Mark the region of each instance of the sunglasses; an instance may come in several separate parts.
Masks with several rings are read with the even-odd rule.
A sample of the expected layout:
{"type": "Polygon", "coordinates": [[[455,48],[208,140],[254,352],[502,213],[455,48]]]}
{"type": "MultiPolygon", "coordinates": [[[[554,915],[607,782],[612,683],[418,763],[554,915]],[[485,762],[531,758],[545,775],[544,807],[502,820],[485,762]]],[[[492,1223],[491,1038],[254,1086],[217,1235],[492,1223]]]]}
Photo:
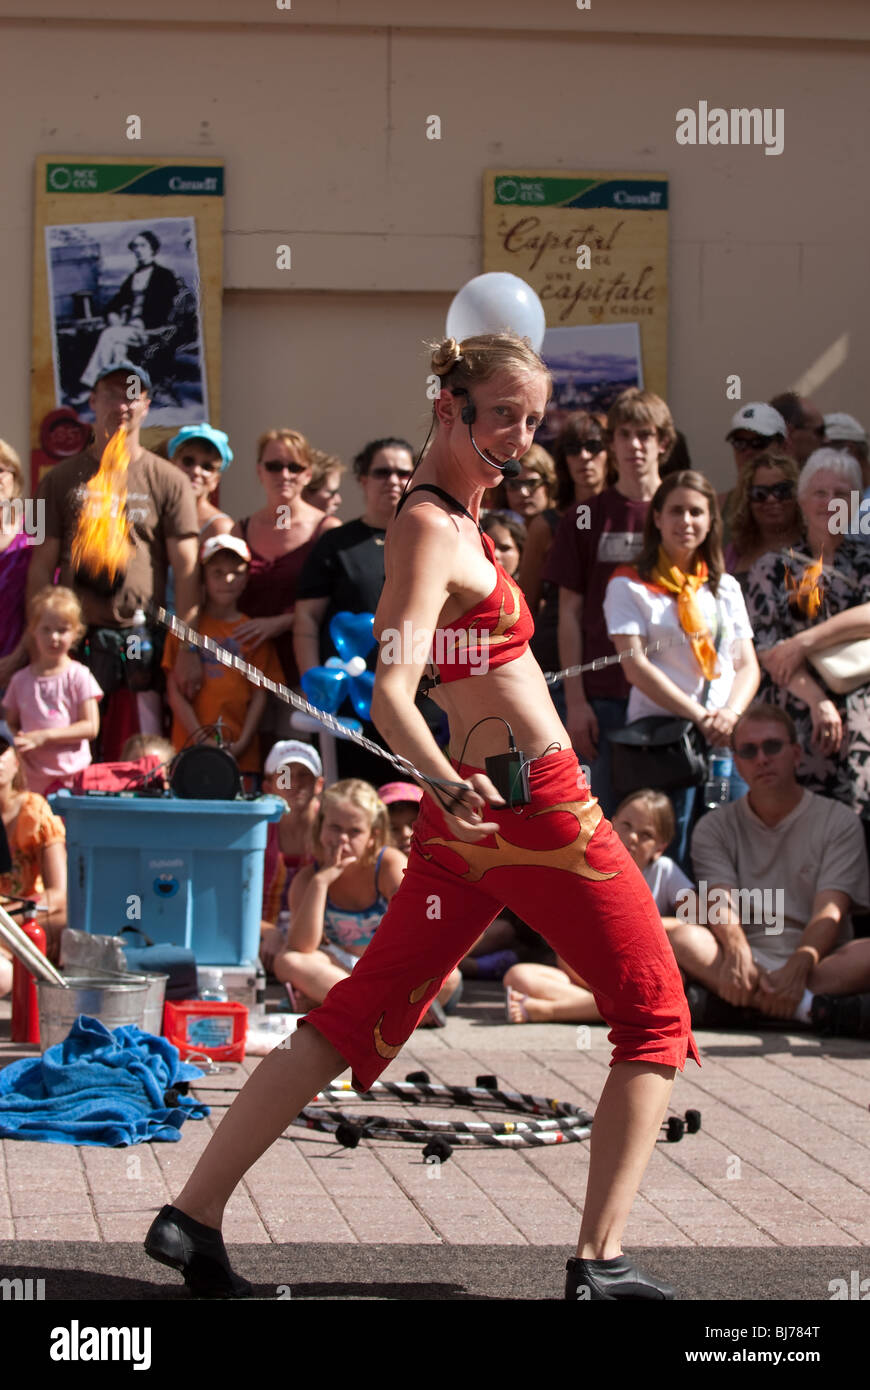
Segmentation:
{"type": "Polygon", "coordinates": [[[760,503],[772,498],[778,501],[788,500],[794,496],[794,484],[789,481],[783,481],[772,485],[764,485],[754,484],[749,489],[749,499],[755,503],[760,503]]]}
{"type": "Polygon", "coordinates": [[[383,481],[395,476],[401,479],[409,478],[412,474],[412,469],[401,469],[393,467],[377,466],[369,470],[368,476],[375,479],[383,481]]]}
{"type": "Polygon", "coordinates": [[[601,438],[578,439],[574,443],[566,452],[570,454],[578,454],[584,452],[594,455],[602,451],[606,446],[601,438]]]}
{"type": "Polygon", "coordinates": [[[544,479],[536,475],[531,477],[508,480],[505,480],[505,486],[507,490],[526,491],[533,491],[546,485],[544,479]]]}
{"type": "Polygon", "coordinates": [[[304,473],[308,469],[308,465],[295,462],[287,462],[275,460],[270,460],[262,463],[263,468],[269,473],[275,475],[287,472],[294,476],[304,473]]]}
{"type": "Polygon", "coordinates": [[[221,471],[221,464],[215,461],[203,461],[187,457],[183,457],[178,460],[182,467],[188,469],[199,468],[203,473],[210,474],[221,471]]]}
{"type": "Polygon", "coordinates": [[[730,436],[729,441],[738,452],[759,451],[765,449],[773,441],[774,436],[766,437],[754,436],[750,437],[742,436],[730,436]]]}
{"type": "Polygon", "coordinates": [[[752,760],[756,759],[760,750],[767,757],[773,757],[779,754],[786,745],[785,740],[777,739],[767,739],[758,744],[754,743],[746,743],[735,749],[736,754],[740,759],[752,760]]]}

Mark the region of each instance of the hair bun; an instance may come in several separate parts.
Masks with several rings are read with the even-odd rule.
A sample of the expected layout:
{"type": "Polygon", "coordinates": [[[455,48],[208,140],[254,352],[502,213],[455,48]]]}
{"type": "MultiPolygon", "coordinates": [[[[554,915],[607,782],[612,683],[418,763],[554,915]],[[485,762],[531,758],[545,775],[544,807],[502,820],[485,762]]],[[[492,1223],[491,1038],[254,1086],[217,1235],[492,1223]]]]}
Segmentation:
{"type": "Polygon", "coordinates": [[[449,336],[434,348],[431,359],[432,371],[440,377],[446,376],[462,357],[461,346],[455,338],[449,336]]]}

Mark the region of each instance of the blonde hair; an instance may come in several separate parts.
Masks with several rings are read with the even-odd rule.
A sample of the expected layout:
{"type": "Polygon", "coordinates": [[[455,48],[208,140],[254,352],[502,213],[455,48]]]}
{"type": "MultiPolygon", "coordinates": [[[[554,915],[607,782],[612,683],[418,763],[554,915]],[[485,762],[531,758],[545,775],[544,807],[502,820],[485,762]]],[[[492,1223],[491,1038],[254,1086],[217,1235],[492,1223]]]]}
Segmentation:
{"type": "Polygon", "coordinates": [[[614,813],[613,820],[628,806],[637,802],[643,802],[652,821],[658,842],[667,846],[673,838],[676,826],[673,806],[670,799],[665,793],[649,788],[637,790],[622,800],[614,813]]]}
{"type": "Polygon", "coordinates": [[[46,611],[50,610],[55,611],[68,619],[76,630],[76,641],[83,636],[86,629],[82,619],[81,605],[75,593],[67,587],[47,585],[35,593],[27,604],[27,627],[29,632],[33,632],[46,611]]]}
{"type": "Polygon", "coordinates": [[[338,803],[347,803],[364,812],[368,817],[370,825],[370,839],[363,862],[372,863],[381,849],[392,843],[388,809],[380,800],[374,786],[360,779],[350,778],[341,780],[331,785],[322,793],[313,828],[312,837],[315,849],[322,853],[321,835],[325,816],[330,807],[338,803]]]}
{"type": "Polygon", "coordinates": [[[312,462],[311,455],[311,447],[305,436],[299,431],[288,428],[277,428],[265,432],[257,439],[257,463],[261,461],[265,447],[269,442],[276,441],[281,443],[299,455],[300,461],[310,467],[312,462]]]}
{"type": "Polygon", "coordinates": [[[341,476],[345,471],[345,465],[337,456],[327,453],[317,448],[309,447],[309,456],[311,471],[311,480],[306,486],[306,490],[317,490],[329,474],[334,472],[341,476]]]}
{"type": "Polygon", "coordinates": [[[157,755],[167,762],[173,759],[176,751],[171,741],[157,734],[150,734],[140,732],[130,736],[123,745],[120,756],[122,760],[136,760],[151,755],[157,755]]]}
{"type": "Polygon", "coordinates": [[[23,473],[20,457],[15,449],[5,440],[0,439],[0,462],[10,469],[13,475],[13,497],[18,498],[22,497],[23,473]]]}
{"type": "Polygon", "coordinates": [[[547,379],[548,391],[552,391],[552,379],[546,364],[532,347],[529,339],[508,331],[469,337],[460,343],[450,336],[438,343],[431,343],[431,371],[440,378],[441,389],[460,393],[487,382],[500,373],[507,371],[523,375],[542,375],[547,379]]]}

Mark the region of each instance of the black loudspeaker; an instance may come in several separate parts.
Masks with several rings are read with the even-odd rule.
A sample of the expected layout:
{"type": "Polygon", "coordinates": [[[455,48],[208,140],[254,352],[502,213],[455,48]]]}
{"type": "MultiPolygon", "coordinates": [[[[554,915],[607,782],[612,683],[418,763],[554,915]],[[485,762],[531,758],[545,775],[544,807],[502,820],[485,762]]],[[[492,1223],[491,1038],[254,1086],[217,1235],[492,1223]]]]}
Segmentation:
{"type": "Polygon", "coordinates": [[[174,760],[170,770],[170,785],[174,794],[181,799],[232,800],[242,794],[242,778],[236,761],[227,750],[211,745],[198,745],[181,751],[174,760]]]}

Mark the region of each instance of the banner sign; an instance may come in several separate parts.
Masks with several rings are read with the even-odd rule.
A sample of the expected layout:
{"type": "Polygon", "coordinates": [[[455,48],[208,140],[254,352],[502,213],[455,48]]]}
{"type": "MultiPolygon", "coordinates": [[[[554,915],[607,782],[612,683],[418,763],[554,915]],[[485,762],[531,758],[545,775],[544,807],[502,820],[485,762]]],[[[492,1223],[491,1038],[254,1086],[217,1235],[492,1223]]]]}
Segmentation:
{"type": "Polygon", "coordinates": [[[638,325],[642,378],[647,388],[666,398],[667,388],[668,256],[668,184],[666,176],[645,174],[489,170],[484,175],[484,271],[508,271],[522,278],[538,293],[544,307],[548,329],[606,325],[638,325]]]}
{"type": "Polygon", "coordinates": [[[31,432],[32,484],[34,491],[45,469],[85,446],[93,416],[88,400],[95,380],[111,363],[129,360],[147,372],[152,384],[151,405],[141,437],[150,448],[186,423],[219,422],[220,348],[223,266],[223,165],[211,159],[39,158],[36,162],[31,432]]]}

